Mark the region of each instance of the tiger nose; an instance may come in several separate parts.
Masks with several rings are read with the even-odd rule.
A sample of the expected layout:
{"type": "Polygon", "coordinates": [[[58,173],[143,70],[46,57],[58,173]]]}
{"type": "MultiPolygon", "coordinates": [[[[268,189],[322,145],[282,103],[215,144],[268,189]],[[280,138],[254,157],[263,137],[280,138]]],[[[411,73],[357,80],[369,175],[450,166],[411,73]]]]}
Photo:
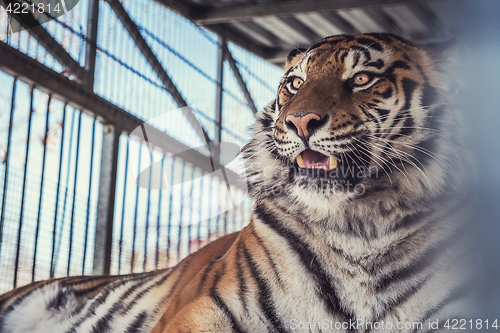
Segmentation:
{"type": "Polygon", "coordinates": [[[313,133],[313,132],[326,122],[326,117],[322,119],[320,116],[314,113],[308,113],[308,114],[301,116],[292,115],[288,115],[285,120],[286,120],[286,124],[289,128],[297,130],[297,134],[301,137],[307,137],[313,133]]]}

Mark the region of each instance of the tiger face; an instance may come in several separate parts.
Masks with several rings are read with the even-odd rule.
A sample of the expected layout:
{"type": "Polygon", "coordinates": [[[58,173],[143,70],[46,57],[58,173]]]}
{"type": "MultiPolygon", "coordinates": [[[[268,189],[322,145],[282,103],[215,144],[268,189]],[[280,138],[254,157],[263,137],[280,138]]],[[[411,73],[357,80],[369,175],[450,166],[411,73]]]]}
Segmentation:
{"type": "Polygon", "coordinates": [[[364,34],[355,36],[342,35],[325,38],[302,53],[291,53],[287,59],[286,72],[280,83],[276,99],[268,106],[255,126],[255,137],[246,153],[250,188],[257,198],[284,194],[307,206],[323,207],[369,197],[380,192],[401,191],[418,195],[442,189],[445,169],[451,158],[443,158],[445,142],[443,128],[448,120],[448,112],[438,86],[438,67],[443,58],[442,45],[417,45],[390,34],[364,34]]]}

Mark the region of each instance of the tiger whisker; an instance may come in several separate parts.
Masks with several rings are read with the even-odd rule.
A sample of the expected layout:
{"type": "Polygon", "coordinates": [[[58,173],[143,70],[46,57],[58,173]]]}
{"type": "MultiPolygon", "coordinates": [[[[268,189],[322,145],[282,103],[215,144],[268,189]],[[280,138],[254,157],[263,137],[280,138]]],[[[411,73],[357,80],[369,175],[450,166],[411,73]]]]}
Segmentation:
{"type": "MultiPolygon", "coordinates": [[[[427,174],[415,163],[409,158],[412,158],[416,160],[422,167],[422,168],[426,169],[424,165],[413,156],[405,152],[393,147],[388,143],[389,148],[393,151],[388,153],[396,154],[396,155],[400,160],[402,163],[404,169],[404,165],[403,161],[409,164],[419,171],[426,179],[429,185],[431,185],[430,181],[428,178],[427,174]],[[401,155],[399,153],[403,154],[405,158],[401,159],[401,155]]],[[[372,143],[373,145],[377,145],[376,143],[372,143]]]]}
{"type": "MultiPolygon", "coordinates": [[[[371,160],[379,166],[386,174],[392,186],[392,180],[388,172],[384,167],[384,166],[379,164],[375,159],[374,161],[373,155],[370,156],[372,156],[371,160]]],[[[371,153],[371,151],[367,148],[363,146],[369,142],[364,142],[359,139],[355,138],[354,139],[358,141],[362,144],[360,147],[360,148],[365,150],[367,153],[371,153]]],[[[383,164],[387,165],[386,161],[387,162],[389,162],[382,157],[380,156],[374,156],[381,160],[383,164]]],[[[394,166],[397,168],[397,167],[395,164],[394,166]]],[[[392,172],[392,170],[388,170],[391,172],[392,172]]]]}

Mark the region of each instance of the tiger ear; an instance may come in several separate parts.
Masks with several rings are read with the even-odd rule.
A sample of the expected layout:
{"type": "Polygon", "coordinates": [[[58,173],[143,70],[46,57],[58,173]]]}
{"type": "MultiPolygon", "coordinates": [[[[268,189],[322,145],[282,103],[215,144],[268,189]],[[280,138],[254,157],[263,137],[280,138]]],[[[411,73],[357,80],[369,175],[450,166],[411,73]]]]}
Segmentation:
{"type": "Polygon", "coordinates": [[[305,48],[296,48],[289,53],[286,59],[285,68],[286,71],[290,69],[291,67],[295,66],[302,56],[307,49],[305,48]]]}
{"type": "Polygon", "coordinates": [[[436,65],[444,65],[457,53],[458,42],[456,38],[454,38],[447,41],[441,42],[433,42],[423,45],[425,50],[428,54],[434,61],[436,65]]]}

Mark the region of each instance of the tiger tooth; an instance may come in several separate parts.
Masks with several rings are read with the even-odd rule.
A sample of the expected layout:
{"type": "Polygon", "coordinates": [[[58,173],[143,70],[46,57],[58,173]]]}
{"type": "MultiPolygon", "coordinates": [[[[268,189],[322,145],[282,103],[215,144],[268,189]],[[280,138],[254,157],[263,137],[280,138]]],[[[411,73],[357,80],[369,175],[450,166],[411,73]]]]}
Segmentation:
{"type": "Polygon", "coordinates": [[[300,168],[305,168],[305,164],[304,162],[301,154],[299,154],[296,159],[297,163],[300,168]]]}
{"type": "Polygon", "coordinates": [[[329,170],[332,170],[336,168],[337,166],[338,161],[334,158],[333,157],[329,157],[329,170]]]}

